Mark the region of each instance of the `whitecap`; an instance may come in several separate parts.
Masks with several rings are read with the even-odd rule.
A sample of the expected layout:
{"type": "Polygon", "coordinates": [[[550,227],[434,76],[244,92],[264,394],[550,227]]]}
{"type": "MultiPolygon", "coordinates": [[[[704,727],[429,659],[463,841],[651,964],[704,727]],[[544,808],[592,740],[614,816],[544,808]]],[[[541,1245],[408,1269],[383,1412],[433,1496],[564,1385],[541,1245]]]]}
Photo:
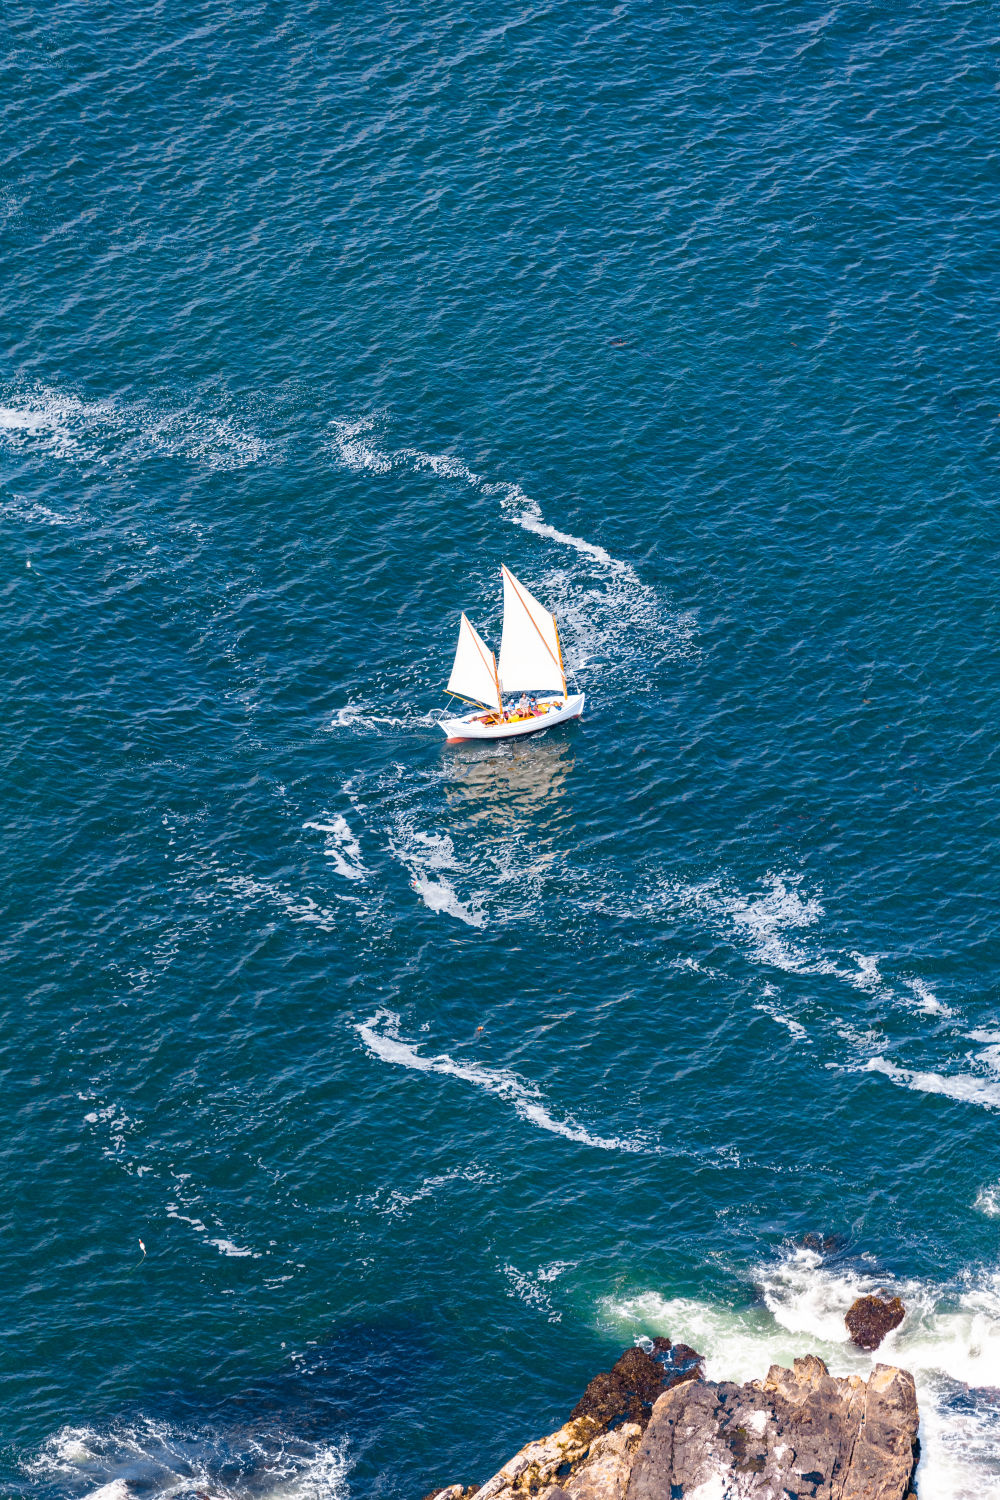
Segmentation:
{"type": "Polygon", "coordinates": [[[599,1149],[638,1152],[651,1149],[638,1139],[609,1138],[593,1135],[571,1118],[561,1120],[552,1115],[542,1102],[541,1093],[537,1086],[525,1082],[511,1071],[490,1069],[475,1063],[457,1062],[447,1054],[426,1056],[418,1051],[418,1045],[401,1038],[399,1015],[382,1008],[366,1022],[356,1024],[355,1028],[368,1050],[376,1057],[385,1062],[422,1072],[442,1074],[468,1083],[512,1104],[516,1114],[528,1122],[571,1141],[599,1149]]]}
{"type": "Polygon", "coordinates": [[[911,978],[905,981],[917,1001],[916,1008],[927,1014],[936,1015],[947,1017],[953,1014],[952,1009],[938,998],[924,981],[918,978],[911,978]]]}

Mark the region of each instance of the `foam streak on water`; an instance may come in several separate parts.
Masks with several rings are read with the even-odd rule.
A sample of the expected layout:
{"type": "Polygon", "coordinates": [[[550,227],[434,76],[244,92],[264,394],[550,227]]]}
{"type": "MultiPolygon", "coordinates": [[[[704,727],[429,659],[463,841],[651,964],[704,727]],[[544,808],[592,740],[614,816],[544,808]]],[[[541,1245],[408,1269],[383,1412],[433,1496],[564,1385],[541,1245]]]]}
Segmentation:
{"type": "Polygon", "coordinates": [[[447,1054],[428,1056],[418,1051],[418,1046],[400,1035],[400,1017],[389,1010],[379,1010],[368,1021],[357,1024],[356,1029],[369,1052],[383,1062],[419,1072],[437,1073],[460,1080],[512,1104],[516,1114],[530,1124],[574,1142],[605,1151],[642,1152],[650,1149],[643,1141],[634,1138],[604,1137],[593,1134],[571,1118],[558,1119],[542,1102],[541,1091],[511,1071],[490,1069],[479,1064],[457,1061],[447,1054]]]}

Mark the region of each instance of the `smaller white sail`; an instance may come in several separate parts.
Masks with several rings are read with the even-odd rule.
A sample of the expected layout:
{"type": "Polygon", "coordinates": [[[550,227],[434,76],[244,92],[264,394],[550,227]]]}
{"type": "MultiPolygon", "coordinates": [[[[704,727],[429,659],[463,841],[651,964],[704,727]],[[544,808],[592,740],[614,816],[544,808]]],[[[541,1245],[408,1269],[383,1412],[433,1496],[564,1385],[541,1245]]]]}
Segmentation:
{"type": "Polygon", "coordinates": [[[561,691],[565,697],[567,691],[555,618],[504,565],[502,569],[504,589],[504,617],[499,662],[499,677],[504,693],[547,689],[561,691]]]}
{"type": "Polygon", "coordinates": [[[459,638],[453,668],[447,686],[448,691],[462,697],[499,709],[500,701],[495,657],[463,612],[461,619],[459,638]]]}

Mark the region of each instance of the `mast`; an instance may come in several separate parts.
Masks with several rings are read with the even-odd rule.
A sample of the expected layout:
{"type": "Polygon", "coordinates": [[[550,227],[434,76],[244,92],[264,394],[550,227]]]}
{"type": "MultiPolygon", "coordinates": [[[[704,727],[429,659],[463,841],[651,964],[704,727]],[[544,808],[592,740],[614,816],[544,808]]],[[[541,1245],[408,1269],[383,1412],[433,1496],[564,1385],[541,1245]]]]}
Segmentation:
{"type": "Polygon", "coordinates": [[[558,626],[553,614],[553,623],[559,660],[559,666],[562,674],[563,690],[563,700],[564,706],[568,699],[568,691],[563,658],[558,630],[558,626]]]}

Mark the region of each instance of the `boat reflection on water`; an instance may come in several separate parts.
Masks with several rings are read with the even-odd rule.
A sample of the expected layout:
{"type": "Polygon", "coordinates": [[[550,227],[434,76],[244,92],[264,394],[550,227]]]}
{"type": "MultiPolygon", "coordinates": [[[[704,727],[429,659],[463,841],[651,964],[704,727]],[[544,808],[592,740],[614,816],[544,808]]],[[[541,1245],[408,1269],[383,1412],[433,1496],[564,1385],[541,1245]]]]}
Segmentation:
{"type": "Polygon", "coordinates": [[[517,824],[537,821],[539,813],[558,811],[575,758],[572,746],[564,739],[536,739],[524,742],[478,743],[471,741],[459,747],[451,747],[447,756],[446,797],[452,809],[472,823],[517,824]]]}

